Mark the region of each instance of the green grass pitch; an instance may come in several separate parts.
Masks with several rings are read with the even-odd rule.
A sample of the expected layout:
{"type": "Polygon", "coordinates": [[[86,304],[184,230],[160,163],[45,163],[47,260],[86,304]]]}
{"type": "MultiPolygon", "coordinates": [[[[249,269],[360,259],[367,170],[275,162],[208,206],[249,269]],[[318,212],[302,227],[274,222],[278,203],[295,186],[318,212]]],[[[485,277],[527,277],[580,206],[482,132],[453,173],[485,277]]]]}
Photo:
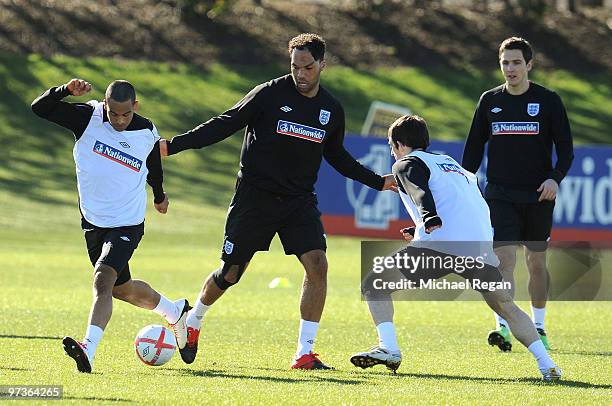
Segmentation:
{"type": "MultiPolygon", "coordinates": [[[[325,362],[337,368],[333,371],[310,372],[289,370],[297,338],[299,295],[303,271],[294,257],[285,257],[276,239],[269,253],[258,253],[241,282],[214,305],[205,318],[198,359],[187,367],[177,355],[163,367],[150,367],[141,363],[134,354],[133,337],[142,326],[162,322],[156,314],[115,301],[114,313],[98,351],[92,376],[75,372],[74,362],[63,353],[60,339],[64,335],[83,336],[91,299],[91,270],[85,252],[75,207],[64,206],[54,209],[57,223],[18,222],[20,229],[2,231],[0,287],[0,384],[64,384],[64,401],[80,404],[87,402],[215,404],[309,404],[313,402],[336,404],[472,404],[476,403],[605,404],[612,394],[612,343],[609,337],[610,302],[553,302],[549,308],[548,328],[555,359],[564,371],[564,382],[553,386],[540,383],[536,365],[527,351],[517,343],[513,352],[506,355],[486,345],[486,334],[494,322],[485,304],[478,302],[403,302],[396,304],[396,324],[405,360],[395,377],[382,367],[358,370],[347,361],[350,355],[376,343],[376,334],[359,294],[359,240],[333,237],[329,241],[330,272],[328,297],[316,347],[325,362]],[[279,275],[288,278],[292,286],[269,290],[268,283],[279,275]]],[[[209,215],[193,217],[197,208],[177,201],[166,217],[149,211],[147,232],[132,261],[133,276],[143,278],[170,298],[187,297],[193,301],[206,275],[216,266],[222,235],[223,209],[203,209],[209,215]]],[[[28,204],[17,199],[13,204],[28,204]]]]}
{"type": "MultiPolygon", "coordinates": [[[[46,88],[77,76],[93,81],[98,98],[109,79],[126,78],[136,82],[145,115],[151,117],[165,137],[184,131],[234,103],[254,84],[284,72],[236,70],[218,65],[203,73],[187,66],[97,59],[18,57],[0,54],[0,138],[3,147],[0,168],[0,385],[64,385],[64,401],[76,404],[315,404],[609,404],[612,396],[611,302],[551,302],[547,325],[555,359],[565,372],[562,384],[542,385],[535,362],[524,348],[517,344],[509,355],[487,346],[486,337],[494,322],[491,313],[482,302],[404,302],[396,304],[396,325],[405,360],[395,377],[382,367],[366,370],[355,369],[348,361],[351,354],[368,348],[376,342],[375,330],[359,294],[359,239],[329,237],[329,291],[316,347],[323,360],[337,369],[324,372],[293,371],[288,368],[296,346],[299,317],[299,294],[303,271],[295,258],[284,256],[276,239],[269,253],[258,253],[240,283],[215,304],[206,316],[198,359],[187,367],[178,356],[160,368],[143,365],[134,354],[133,337],[144,325],[162,322],[158,315],[118,302],[96,356],[94,375],[77,374],[73,361],[62,352],[61,337],[68,334],[80,338],[84,334],[91,300],[91,270],[79,225],[70,135],[32,116],[28,103],[46,88]],[[268,282],[280,276],[290,279],[290,287],[268,289],[268,282]]],[[[186,297],[193,302],[205,277],[217,266],[223,234],[223,223],[237,167],[241,137],[234,137],[220,145],[165,160],[166,187],[172,201],[166,217],[149,210],[144,238],[131,263],[134,277],[145,279],[171,299],[186,297]]],[[[460,139],[467,129],[479,92],[496,84],[499,77],[490,75],[465,77],[452,71],[437,73],[404,68],[366,72],[337,67],[324,73],[323,82],[346,103],[348,129],[358,131],[370,101],[382,97],[394,103],[405,103],[431,121],[434,134],[445,139],[460,139]]],[[[540,75],[544,83],[558,89],[566,101],[577,136],[582,143],[607,141],[609,78],[578,78],[560,71],[553,75],[540,75]]]]}

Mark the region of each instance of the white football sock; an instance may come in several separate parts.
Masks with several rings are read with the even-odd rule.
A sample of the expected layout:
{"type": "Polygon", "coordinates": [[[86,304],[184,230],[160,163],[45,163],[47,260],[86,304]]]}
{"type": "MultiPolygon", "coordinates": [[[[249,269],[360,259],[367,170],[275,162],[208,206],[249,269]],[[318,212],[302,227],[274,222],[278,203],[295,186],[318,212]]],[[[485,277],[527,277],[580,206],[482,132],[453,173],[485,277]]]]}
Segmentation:
{"type": "Polygon", "coordinates": [[[90,365],[93,365],[93,361],[97,347],[103,335],[104,331],[100,327],[93,325],[89,325],[86,331],[85,337],[82,343],[86,345],[85,351],[90,362],[90,365]]]}
{"type": "Polygon", "coordinates": [[[544,329],[544,324],[546,312],[546,307],[542,308],[537,308],[532,305],[531,306],[532,317],[535,327],[539,329],[544,329]]]}
{"type": "Polygon", "coordinates": [[[379,341],[379,347],[386,349],[390,352],[395,353],[400,351],[395,330],[393,322],[384,322],[377,325],[376,328],[378,333],[379,341]]]}
{"type": "Polygon", "coordinates": [[[212,305],[206,305],[201,302],[198,297],[194,308],[188,312],[187,321],[187,326],[194,328],[199,330],[201,326],[203,318],[205,314],[209,309],[212,305]]]}
{"type": "Polygon", "coordinates": [[[156,307],[152,310],[156,313],[160,315],[165,318],[168,323],[174,324],[178,321],[182,307],[179,310],[178,305],[185,302],[181,300],[176,302],[172,302],[162,295],[160,293],[160,300],[156,307]]]}
{"type": "Polygon", "coordinates": [[[545,371],[556,366],[554,362],[550,357],[541,340],[538,339],[529,346],[528,349],[534,356],[538,364],[538,366],[541,371],[545,371]]]}
{"type": "Polygon", "coordinates": [[[319,322],[308,321],[301,319],[300,322],[298,345],[296,355],[296,359],[300,357],[313,351],[315,341],[319,326],[319,322]]]}
{"type": "Polygon", "coordinates": [[[510,328],[508,322],[496,313],[494,313],[494,314],[496,321],[496,327],[498,330],[502,327],[500,326],[503,325],[510,331],[510,328]]]}

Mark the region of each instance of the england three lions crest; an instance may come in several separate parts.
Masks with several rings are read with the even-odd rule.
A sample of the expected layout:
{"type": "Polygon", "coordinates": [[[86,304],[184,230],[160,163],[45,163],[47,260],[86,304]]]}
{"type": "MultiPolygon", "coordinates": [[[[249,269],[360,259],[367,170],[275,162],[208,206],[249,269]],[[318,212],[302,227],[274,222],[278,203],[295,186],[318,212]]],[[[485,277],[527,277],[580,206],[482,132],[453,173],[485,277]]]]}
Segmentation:
{"type": "Polygon", "coordinates": [[[330,111],[325,110],[321,109],[320,112],[319,118],[319,122],[323,125],[325,125],[329,123],[330,118],[331,114],[330,111]]]}
{"type": "Polygon", "coordinates": [[[533,117],[539,114],[540,103],[528,103],[527,107],[527,111],[528,115],[533,117]]]}
{"type": "Polygon", "coordinates": [[[234,249],[234,243],[233,243],[226,239],[224,243],[224,251],[227,255],[231,255],[234,249]]]}

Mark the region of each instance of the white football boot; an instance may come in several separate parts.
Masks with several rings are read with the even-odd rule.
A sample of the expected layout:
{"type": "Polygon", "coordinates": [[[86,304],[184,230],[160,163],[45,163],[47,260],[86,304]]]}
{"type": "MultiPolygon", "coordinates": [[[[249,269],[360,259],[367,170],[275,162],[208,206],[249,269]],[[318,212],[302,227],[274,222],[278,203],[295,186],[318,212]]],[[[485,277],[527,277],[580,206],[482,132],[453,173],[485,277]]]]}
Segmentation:
{"type": "Polygon", "coordinates": [[[402,359],[401,352],[392,352],[378,346],[374,346],[370,350],[353,355],[350,359],[352,364],[363,369],[375,366],[381,364],[386,366],[387,368],[395,373],[401,363],[402,359]]]}

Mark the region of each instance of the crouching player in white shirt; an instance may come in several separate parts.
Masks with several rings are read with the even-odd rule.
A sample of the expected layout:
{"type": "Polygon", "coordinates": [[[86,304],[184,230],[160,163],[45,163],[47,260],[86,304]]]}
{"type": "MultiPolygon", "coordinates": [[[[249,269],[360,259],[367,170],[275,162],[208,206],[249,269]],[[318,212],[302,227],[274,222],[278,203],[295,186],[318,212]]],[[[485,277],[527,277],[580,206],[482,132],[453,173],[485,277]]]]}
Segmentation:
{"type": "MultiPolygon", "coordinates": [[[[487,205],[480,192],[475,175],[465,170],[450,156],[426,152],[429,142],[429,135],[425,120],[417,116],[403,116],[394,122],[389,129],[388,140],[393,157],[397,160],[392,169],[400,191],[400,196],[405,207],[415,224],[414,228],[402,230],[406,239],[413,242],[398,254],[416,257],[455,258],[462,253],[440,247],[462,246],[462,242],[472,242],[476,245],[489,244],[492,252],[492,230],[487,205]]],[[[362,289],[379,336],[379,344],[368,351],[353,355],[350,361],[357,367],[366,368],[381,364],[394,371],[399,367],[402,359],[396,336],[393,320],[394,309],[390,291],[377,291],[371,273],[364,278],[362,289]]],[[[513,301],[507,289],[479,289],[474,282],[472,287],[479,291],[489,306],[507,320],[516,337],[534,355],[544,381],[556,381],[561,377],[561,371],[549,356],[531,320],[513,301]]],[[[469,281],[485,280],[489,283],[502,283],[502,277],[498,269],[490,263],[461,272],[453,268],[434,267],[429,269],[421,268],[400,271],[405,277],[415,282],[430,281],[452,273],[457,274],[469,281]]]]}

